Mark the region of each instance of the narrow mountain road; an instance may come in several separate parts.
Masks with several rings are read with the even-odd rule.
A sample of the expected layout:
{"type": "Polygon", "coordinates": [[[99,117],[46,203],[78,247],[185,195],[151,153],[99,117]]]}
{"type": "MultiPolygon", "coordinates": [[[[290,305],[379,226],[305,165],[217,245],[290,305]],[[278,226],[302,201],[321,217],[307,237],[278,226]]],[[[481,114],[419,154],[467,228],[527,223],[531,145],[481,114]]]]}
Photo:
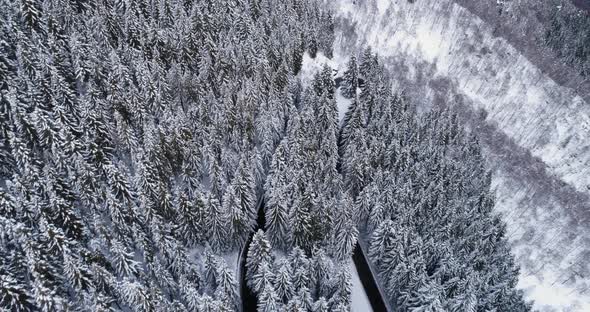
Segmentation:
{"type": "MultiPolygon", "coordinates": [[[[361,243],[357,242],[352,257],[353,263],[356,269],[360,281],[373,311],[384,312],[392,312],[394,311],[387,300],[385,295],[379,286],[376,277],[377,273],[372,270],[369,264],[368,258],[361,243]]],[[[238,268],[239,284],[239,290],[242,301],[242,312],[257,311],[258,299],[255,293],[248,287],[246,279],[246,261],[248,250],[253,238],[254,233],[260,229],[264,229],[266,224],[265,217],[265,207],[264,196],[261,196],[257,206],[257,223],[255,229],[240,252],[238,259],[239,264],[238,268]]],[[[339,88],[342,81],[341,77],[335,78],[336,87],[339,88]]],[[[364,83],[362,80],[358,83],[364,83]]]]}
{"type": "Polygon", "coordinates": [[[369,261],[365,254],[364,249],[358,241],[357,243],[352,256],[354,264],[361,282],[367,295],[373,311],[386,311],[393,312],[394,310],[389,304],[386,298],[385,294],[383,294],[377,283],[376,276],[375,278],[376,272],[372,271],[369,265],[369,261]]]}
{"type": "Polygon", "coordinates": [[[253,238],[254,233],[260,229],[264,229],[265,223],[265,208],[264,196],[262,196],[258,203],[257,214],[257,223],[254,231],[250,235],[246,243],[240,253],[238,258],[239,264],[239,286],[240,296],[242,300],[242,312],[256,311],[257,309],[258,300],[256,294],[247,286],[246,277],[246,260],[249,248],[253,238]]]}
{"type": "MultiPolygon", "coordinates": [[[[381,312],[394,311],[388,304],[377,283],[375,276],[368,263],[368,259],[365,255],[363,247],[357,241],[352,258],[360,280],[371,305],[372,310],[381,312]]],[[[242,312],[256,311],[258,302],[256,294],[247,286],[246,277],[246,260],[249,246],[252,240],[254,233],[260,229],[264,229],[265,221],[265,215],[264,211],[265,205],[264,200],[259,200],[257,223],[255,230],[250,236],[240,253],[238,258],[239,264],[239,286],[240,296],[242,300],[242,312]]]]}

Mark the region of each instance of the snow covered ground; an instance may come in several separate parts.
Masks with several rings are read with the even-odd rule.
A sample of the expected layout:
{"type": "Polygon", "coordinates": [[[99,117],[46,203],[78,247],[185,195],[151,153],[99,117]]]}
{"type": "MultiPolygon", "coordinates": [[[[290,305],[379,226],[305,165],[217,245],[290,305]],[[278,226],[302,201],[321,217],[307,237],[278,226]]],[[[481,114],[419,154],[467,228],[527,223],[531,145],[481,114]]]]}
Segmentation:
{"type": "Polygon", "coordinates": [[[306,52],[303,56],[302,67],[299,76],[304,86],[309,86],[315,74],[319,72],[325,63],[334,69],[338,66],[335,60],[327,58],[322,52],[318,52],[315,58],[311,58],[311,56],[306,52]]]}
{"type": "MultiPolygon", "coordinates": [[[[334,71],[334,77],[342,77],[343,73],[346,69],[346,65],[347,57],[339,55],[331,60],[320,53],[315,58],[311,58],[309,54],[305,52],[303,59],[302,69],[300,75],[303,86],[309,86],[315,74],[320,71],[325,64],[329,65],[334,71]]],[[[341,123],[352,101],[343,97],[339,89],[336,90],[336,101],[338,106],[339,120],[341,123]]]]}
{"type": "Polygon", "coordinates": [[[341,90],[339,87],[336,92],[336,100],[338,108],[339,118],[341,124],[347,111],[352,102],[352,100],[346,98],[342,95],[341,90]]]}
{"type": "Polygon", "coordinates": [[[546,311],[590,311],[590,225],[590,106],[572,90],[558,85],[544,74],[502,38],[493,37],[493,29],[468,11],[448,0],[422,0],[412,4],[405,0],[338,0],[333,2],[339,21],[335,57],[340,64],[352,53],[357,53],[367,45],[371,46],[385,62],[398,82],[398,87],[406,92],[412,100],[425,107],[443,102],[457,103],[471,127],[482,139],[490,167],[494,172],[494,184],[497,196],[497,210],[508,224],[508,236],[518,261],[522,267],[519,285],[525,292],[528,299],[535,300],[535,308],[546,311]]]}
{"type": "MultiPolygon", "coordinates": [[[[230,251],[232,252],[227,252],[219,254],[220,258],[224,261],[227,266],[234,274],[235,279],[238,284],[240,280],[240,265],[239,261],[240,261],[239,255],[240,251],[230,251]]],[[[189,254],[191,259],[198,259],[197,263],[204,263],[205,248],[201,246],[198,246],[190,249],[189,254]]]]}

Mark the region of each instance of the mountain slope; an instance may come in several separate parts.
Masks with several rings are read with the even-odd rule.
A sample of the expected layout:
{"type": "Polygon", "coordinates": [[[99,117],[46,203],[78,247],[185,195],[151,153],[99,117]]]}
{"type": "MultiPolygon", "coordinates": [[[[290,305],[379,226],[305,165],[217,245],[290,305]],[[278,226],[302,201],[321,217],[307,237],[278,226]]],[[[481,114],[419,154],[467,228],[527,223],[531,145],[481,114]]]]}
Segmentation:
{"type": "Polygon", "coordinates": [[[588,215],[590,180],[590,140],[590,107],[574,90],[560,86],[525,58],[521,53],[502,38],[494,37],[493,28],[465,9],[450,1],[423,1],[413,4],[406,1],[366,1],[359,3],[343,0],[334,5],[339,21],[335,50],[335,58],[358,52],[365,44],[373,47],[411,99],[420,99],[423,107],[449,100],[455,101],[463,109],[463,117],[470,123],[472,130],[479,133],[486,150],[488,165],[494,169],[494,181],[498,198],[496,209],[508,224],[508,231],[513,250],[522,267],[519,286],[525,289],[529,299],[534,299],[537,308],[579,311],[588,309],[588,265],[581,262],[589,253],[588,215]]]}

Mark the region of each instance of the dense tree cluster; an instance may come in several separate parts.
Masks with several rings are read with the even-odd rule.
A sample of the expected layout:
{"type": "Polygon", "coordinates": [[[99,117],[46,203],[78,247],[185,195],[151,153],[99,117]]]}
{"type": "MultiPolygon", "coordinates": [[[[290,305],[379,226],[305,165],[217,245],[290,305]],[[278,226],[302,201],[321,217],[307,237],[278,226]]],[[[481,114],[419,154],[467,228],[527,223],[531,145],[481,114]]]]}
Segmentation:
{"type": "Polygon", "coordinates": [[[577,70],[585,77],[590,76],[590,12],[583,12],[566,6],[565,8],[552,11],[550,15],[550,21],[545,30],[545,44],[550,48],[569,65],[577,70]]]}
{"type": "Polygon", "coordinates": [[[269,238],[275,246],[287,249],[296,246],[309,252],[316,246],[328,246],[331,253],[342,260],[349,255],[356,240],[354,226],[350,226],[352,221],[351,205],[342,190],[341,176],[337,169],[339,157],[337,139],[339,133],[338,124],[338,113],[334,95],[335,86],[331,68],[325,66],[313,79],[312,88],[308,88],[302,92],[299,109],[292,114],[293,118],[288,122],[286,135],[277,148],[270,166],[269,177],[265,186],[266,208],[266,227],[269,238]],[[348,242],[346,246],[340,244],[344,241],[348,242]]]}
{"type": "Polygon", "coordinates": [[[503,223],[491,213],[494,202],[478,142],[462,128],[451,109],[437,109],[420,117],[402,97],[393,93],[388,77],[370,50],[350,61],[339,92],[353,102],[340,128],[333,71],[328,65],[320,69],[307,89],[298,80],[304,53],[331,56],[335,22],[318,0],[18,0],[0,0],[0,243],[0,307],[12,311],[239,311],[238,281],[222,254],[243,248],[256,227],[258,203],[264,202],[265,230],[256,232],[248,249],[245,272],[248,286],[257,294],[259,311],[350,311],[352,285],[347,265],[360,231],[370,239],[370,256],[392,300],[403,311],[527,311],[521,294],[514,289],[517,272],[505,240],[503,223]]]}
{"type": "Polygon", "coordinates": [[[0,0],[0,223],[0,306],[12,311],[114,310],[137,311],[211,311],[232,310],[237,305],[236,284],[231,268],[216,254],[242,246],[254,227],[257,202],[271,157],[295,108],[298,81],[292,77],[300,71],[303,52],[332,54],[333,18],[313,0],[155,0],[77,0],[0,0]],[[206,243],[212,247],[205,253],[199,252],[206,243]]]}
{"type": "Polygon", "coordinates": [[[334,262],[321,248],[314,248],[309,258],[303,249],[294,246],[285,257],[277,257],[276,250],[272,249],[270,240],[263,231],[259,230],[254,236],[247,255],[246,270],[248,284],[258,296],[258,311],[270,312],[283,311],[350,311],[352,286],[348,267],[334,262]]]}
{"type": "MultiPolygon", "coordinates": [[[[573,70],[585,78],[590,75],[590,2],[574,0],[489,0],[480,1],[463,0],[453,0],[475,12],[494,25],[496,34],[510,33],[509,37],[519,38],[512,42],[519,49],[531,49],[535,51],[529,55],[539,58],[538,62],[545,62],[547,54],[555,56],[557,60],[568,65],[573,70]]],[[[542,69],[548,64],[540,63],[542,69]]]]}
{"type": "Polygon", "coordinates": [[[342,170],[346,187],[355,199],[355,212],[360,230],[368,238],[370,259],[377,270],[390,299],[398,311],[527,311],[531,308],[524,303],[521,292],[515,289],[518,272],[505,237],[505,227],[497,215],[492,214],[494,199],[491,189],[491,175],[484,167],[484,161],[476,138],[464,130],[452,108],[436,108],[420,116],[404,97],[393,93],[387,75],[367,49],[358,66],[358,77],[364,80],[345,119],[341,138],[342,170]]]}
{"type": "Polygon", "coordinates": [[[258,311],[350,311],[352,285],[348,265],[358,234],[354,220],[352,201],[342,191],[341,176],[337,169],[338,161],[338,113],[334,94],[336,90],[332,69],[326,65],[314,77],[309,87],[296,93],[298,100],[289,120],[286,124],[286,134],[277,147],[270,163],[268,178],[264,187],[266,232],[260,231],[255,234],[249,248],[246,265],[246,280],[258,299],[258,311]],[[285,259],[282,255],[289,254],[285,259]]]}
{"type": "MultiPolygon", "coordinates": [[[[499,11],[500,15],[505,15],[512,20],[521,20],[520,23],[531,24],[527,28],[536,28],[530,26],[537,21],[539,24],[540,28],[535,30],[541,32],[537,38],[530,38],[547,47],[554,52],[557,57],[580,73],[582,77],[590,76],[590,12],[581,9],[571,3],[575,1],[550,0],[546,0],[541,5],[536,1],[495,0],[499,11]],[[522,13],[527,11],[531,11],[527,15],[522,13]],[[536,9],[531,10],[532,6],[536,9]]],[[[582,5],[590,9],[590,3],[582,5]]]]}

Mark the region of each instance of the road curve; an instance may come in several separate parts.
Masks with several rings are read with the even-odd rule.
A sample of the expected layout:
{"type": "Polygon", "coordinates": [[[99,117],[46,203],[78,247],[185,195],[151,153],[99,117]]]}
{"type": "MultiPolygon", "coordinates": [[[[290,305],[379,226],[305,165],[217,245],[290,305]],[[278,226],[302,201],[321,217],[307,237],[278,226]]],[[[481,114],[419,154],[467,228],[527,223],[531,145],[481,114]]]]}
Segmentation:
{"type": "MultiPolygon", "coordinates": [[[[379,288],[375,277],[376,273],[372,271],[367,258],[364,252],[364,248],[357,242],[352,256],[353,262],[356,268],[363,287],[371,305],[373,311],[393,312],[394,311],[390,306],[385,296],[379,288]]],[[[242,300],[242,305],[241,307],[243,312],[256,311],[258,302],[256,294],[247,286],[246,277],[246,260],[249,246],[252,240],[254,233],[260,229],[263,229],[265,224],[264,200],[260,200],[258,206],[258,212],[257,223],[254,231],[249,237],[246,243],[240,252],[238,259],[239,263],[239,285],[240,297],[242,300]]]]}
{"type": "MultiPolygon", "coordinates": [[[[352,257],[355,266],[360,280],[371,306],[373,311],[394,312],[386,296],[378,285],[376,277],[377,273],[372,270],[365,252],[365,249],[360,241],[357,241],[352,257]]],[[[238,259],[239,292],[242,300],[242,304],[241,308],[243,312],[257,311],[258,299],[255,293],[247,286],[246,277],[246,260],[249,247],[255,232],[265,228],[265,208],[264,195],[262,195],[257,205],[257,222],[254,230],[250,235],[247,241],[240,252],[238,259]]],[[[343,78],[339,77],[334,80],[338,88],[341,83],[343,78]]],[[[359,81],[359,83],[364,83],[364,81],[359,81]]]]}
{"type": "Polygon", "coordinates": [[[258,299],[255,293],[247,286],[246,277],[246,260],[250,244],[252,241],[254,233],[260,229],[264,229],[265,223],[264,196],[261,196],[257,206],[257,222],[254,231],[249,236],[247,241],[240,252],[238,259],[239,263],[239,290],[242,301],[242,312],[256,311],[257,309],[258,299]]]}

